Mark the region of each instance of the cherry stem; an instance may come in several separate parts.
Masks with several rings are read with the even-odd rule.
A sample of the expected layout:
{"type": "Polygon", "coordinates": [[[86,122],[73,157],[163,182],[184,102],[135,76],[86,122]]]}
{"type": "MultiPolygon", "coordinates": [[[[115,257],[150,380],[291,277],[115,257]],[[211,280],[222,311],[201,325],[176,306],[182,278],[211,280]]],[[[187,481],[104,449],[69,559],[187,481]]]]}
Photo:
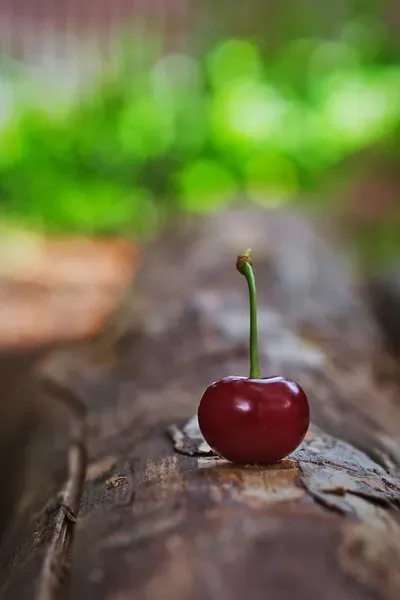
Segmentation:
{"type": "Polygon", "coordinates": [[[257,299],[255,279],[252,267],[251,254],[251,249],[247,249],[243,254],[238,256],[237,263],[237,270],[246,278],[249,292],[250,310],[250,336],[249,340],[250,354],[250,379],[261,379],[261,373],[259,363],[258,340],[257,311],[257,299]]]}

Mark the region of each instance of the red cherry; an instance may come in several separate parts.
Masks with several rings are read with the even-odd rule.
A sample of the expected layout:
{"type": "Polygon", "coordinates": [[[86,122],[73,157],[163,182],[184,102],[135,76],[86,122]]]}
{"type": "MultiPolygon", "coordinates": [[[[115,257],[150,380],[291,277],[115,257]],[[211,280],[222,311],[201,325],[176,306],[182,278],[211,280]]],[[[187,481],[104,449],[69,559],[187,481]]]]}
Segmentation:
{"type": "Polygon", "coordinates": [[[216,453],[227,460],[241,464],[272,464],[292,453],[300,444],[304,438],[310,424],[310,414],[308,400],[302,388],[296,382],[280,377],[274,377],[262,379],[249,379],[242,377],[226,377],[215,382],[206,389],[200,403],[198,411],[199,426],[205,440],[216,453]]]}
{"type": "Polygon", "coordinates": [[[298,384],[282,377],[261,378],[259,363],[257,333],[257,305],[255,280],[250,256],[252,251],[248,250],[237,258],[237,270],[247,279],[250,302],[250,378],[238,377],[228,377],[219,380],[210,385],[203,394],[198,411],[199,427],[207,443],[217,454],[230,461],[242,464],[268,464],[273,463],[287,456],[300,445],[309,427],[310,415],[308,400],[304,392],[298,384]]]}

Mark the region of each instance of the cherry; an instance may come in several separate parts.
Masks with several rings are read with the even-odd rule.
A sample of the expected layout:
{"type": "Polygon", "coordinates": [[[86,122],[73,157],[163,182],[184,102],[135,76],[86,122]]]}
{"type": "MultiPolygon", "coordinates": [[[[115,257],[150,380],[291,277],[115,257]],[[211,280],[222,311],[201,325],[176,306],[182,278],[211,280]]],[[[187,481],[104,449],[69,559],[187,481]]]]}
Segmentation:
{"type": "Polygon", "coordinates": [[[274,463],[286,457],[298,447],[306,435],[310,421],[310,414],[307,396],[297,383],[283,377],[261,378],[259,365],[257,331],[257,303],[255,282],[251,259],[251,250],[238,257],[237,264],[238,271],[245,276],[248,284],[250,303],[250,378],[233,376],[225,377],[211,384],[204,393],[201,399],[198,411],[199,427],[206,442],[218,455],[232,462],[240,464],[269,464],[274,463]]]}

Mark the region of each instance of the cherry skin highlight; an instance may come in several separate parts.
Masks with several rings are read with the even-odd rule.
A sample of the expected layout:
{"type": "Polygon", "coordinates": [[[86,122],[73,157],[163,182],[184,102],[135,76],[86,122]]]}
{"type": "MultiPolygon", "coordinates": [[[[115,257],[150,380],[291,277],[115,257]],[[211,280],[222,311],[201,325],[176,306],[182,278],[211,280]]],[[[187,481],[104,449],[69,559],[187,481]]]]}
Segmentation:
{"type": "Polygon", "coordinates": [[[287,456],[297,448],[305,437],[310,421],[310,414],[308,401],[304,392],[298,384],[282,377],[274,377],[262,379],[249,379],[242,377],[226,377],[211,384],[203,394],[198,411],[199,427],[204,438],[211,448],[221,457],[238,464],[269,464],[274,463],[287,456]]]}

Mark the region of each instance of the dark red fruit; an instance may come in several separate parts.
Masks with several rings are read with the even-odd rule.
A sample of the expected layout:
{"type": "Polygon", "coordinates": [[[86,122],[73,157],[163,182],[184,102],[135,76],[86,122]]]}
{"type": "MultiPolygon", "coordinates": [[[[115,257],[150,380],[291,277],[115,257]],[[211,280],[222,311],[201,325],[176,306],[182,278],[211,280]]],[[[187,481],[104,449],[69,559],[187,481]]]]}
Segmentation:
{"type": "Polygon", "coordinates": [[[308,401],[304,392],[298,384],[282,377],[261,378],[259,362],[257,325],[257,299],[255,282],[251,258],[251,250],[247,250],[244,254],[238,256],[236,268],[246,279],[248,286],[250,306],[250,334],[249,338],[250,360],[250,378],[238,377],[226,377],[211,384],[204,393],[198,409],[198,417],[200,429],[207,443],[218,455],[232,462],[243,464],[271,464],[287,456],[297,448],[304,438],[309,426],[310,418],[308,401]]]}
{"type": "Polygon", "coordinates": [[[199,426],[205,440],[216,453],[227,460],[241,464],[269,464],[274,463],[287,456],[297,448],[304,438],[310,424],[310,414],[308,400],[302,388],[296,382],[280,377],[274,377],[262,379],[250,379],[242,377],[226,377],[215,382],[206,389],[201,400],[198,411],[199,426]]]}

